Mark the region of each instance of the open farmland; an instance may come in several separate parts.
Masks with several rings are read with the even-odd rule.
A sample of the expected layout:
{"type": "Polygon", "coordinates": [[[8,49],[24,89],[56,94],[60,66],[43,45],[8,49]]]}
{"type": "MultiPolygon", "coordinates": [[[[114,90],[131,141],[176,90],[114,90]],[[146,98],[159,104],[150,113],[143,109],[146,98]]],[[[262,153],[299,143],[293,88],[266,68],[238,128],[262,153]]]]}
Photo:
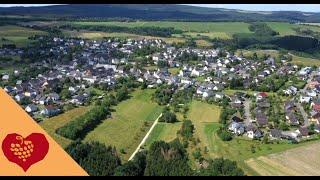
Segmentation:
{"type": "Polygon", "coordinates": [[[123,33],[119,32],[111,33],[96,31],[86,31],[82,30],[78,32],[79,31],[73,31],[65,30],[63,31],[65,35],[73,37],[77,37],[86,39],[95,40],[101,40],[104,38],[112,38],[139,39],[144,39],[142,38],[149,39],[161,39],[165,41],[170,44],[175,42],[176,43],[181,43],[185,42],[185,39],[180,37],[172,37],[168,38],[151,36],[146,36],[129,33],[123,33]]]}
{"type": "Polygon", "coordinates": [[[149,129],[153,122],[157,117],[161,114],[162,108],[155,103],[151,102],[151,96],[154,90],[146,89],[148,90],[137,90],[131,94],[131,98],[118,104],[114,109],[114,112],[112,112],[112,118],[108,119],[104,121],[97,127],[87,135],[84,141],[98,141],[107,145],[115,146],[120,152],[123,149],[126,153],[124,154],[120,154],[122,160],[127,160],[131,155],[137,147],[149,129]]]}
{"type": "Polygon", "coordinates": [[[296,35],[296,31],[295,33],[294,28],[301,27],[299,28],[305,29],[309,29],[313,31],[320,32],[320,27],[313,26],[309,26],[300,24],[294,24],[282,22],[267,22],[268,25],[274,30],[278,32],[281,36],[288,35],[296,35]]]}
{"type": "Polygon", "coordinates": [[[310,176],[314,175],[319,177],[320,173],[319,171],[320,163],[320,152],[319,150],[320,146],[320,142],[307,145],[293,149],[288,150],[280,153],[268,155],[269,156],[263,156],[247,160],[246,163],[253,169],[261,175],[281,175],[279,176],[287,175],[310,176]]]}
{"type": "Polygon", "coordinates": [[[36,30],[29,28],[20,27],[20,26],[9,25],[7,26],[0,26],[0,45],[5,44],[14,44],[19,47],[23,47],[27,45],[32,41],[27,38],[34,35],[43,35],[47,33],[45,32],[36,30]]]}
{"type": "Polygon", "coordinates": [[[87,112],[90,108],[90,106],[86,106],[88,107],[81,107],[73,109],[57,116],[50,118],[46,119],[43,121],[39,123],[42,128],[44,128],[49,135],[60,145],[65,148],[66,147],[67,147],[70,142],[71,144],[71,140],[63,137],[55,133],[56,129],[57,129],[63,126],[69,122],[77,117],[81,116],[87,112]]]}
{"type": "Polygon", "coordinates": [[[241,33],[248,33],[250,32],[248,28],[249,24],[248,23],[240,22],[185,22],[163,21],[147,21],[125,22],[120,22],[110,21],[108,22],[69,22],[71,23],[81,25],[98,25],[115,26],[136,27],[148,27],[152,26],[161,27],[173,27],[177,29],[189,32],[223,32],[228,34],[241,33]]]}

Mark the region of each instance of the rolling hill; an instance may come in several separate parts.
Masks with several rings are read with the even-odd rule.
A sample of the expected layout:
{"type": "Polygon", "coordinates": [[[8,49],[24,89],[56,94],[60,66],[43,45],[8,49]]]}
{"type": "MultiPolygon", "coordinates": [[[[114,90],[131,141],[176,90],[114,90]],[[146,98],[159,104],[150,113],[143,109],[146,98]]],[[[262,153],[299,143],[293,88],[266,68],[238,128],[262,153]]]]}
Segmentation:
{"type": "Polygon", "coordinates": [[[131,19],[152,20],[167,20],[202,21],[274,21],[297,22],[320,22],[320,13],[307,13],[295,11],[285,11],[263,12],[246,11],[218,8],[198,7],[185,5],[163,4],[71,4],[69,5],[43,6],[44,7],[4,7],[0,8],[0,15],[12,15],[35,16],[62,18],[94,18],[98,19],[115,18],[131,19]]]}

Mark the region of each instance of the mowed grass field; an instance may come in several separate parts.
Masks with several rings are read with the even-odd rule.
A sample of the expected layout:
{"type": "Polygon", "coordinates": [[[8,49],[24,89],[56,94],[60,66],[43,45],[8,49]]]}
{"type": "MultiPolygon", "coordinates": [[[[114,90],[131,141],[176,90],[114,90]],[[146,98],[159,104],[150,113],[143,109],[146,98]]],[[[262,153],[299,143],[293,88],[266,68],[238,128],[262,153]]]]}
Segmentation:
{"type": "Polygon", "coordinates": [[[87,107],[79,107],[66,112],[57,116],[50,118],[46,119],[38,124],[59,144],[60,145],[64,148],[68,146],[72,141],[72,140],[65,138],[55,133],[56,129],[57,129],[63,126],[74,119],[75,118],[80,116],[86,113],[90,108],[90,106],[85,106],[87,107]]]}
{"type": "Polygon", "coordinates": [[[195,132],[197,136],[201,141],[202,146],[208,146],[209,142],[209,140],[205,132],[205,126],[212,123],[218,123],[219,121],[220,113],[221,109],[218,106],[209,104],[205,102],[197,101],[192,101],[191,106],[190,104],[190,109],[187,116],[193,123],[195,127],[195,132]]]}
{"type": "Polygon", "coordinates": [[[16,44],[16,46],[21,47],[23,47],[27,45],[32,41],[27,38],[34,35],[43,35],[47,33],[42,31],[32,29],[30,28],[26,28],[18,26],[10,25],[6,25],[8,26],[0,26],[0,45],[5,44],[16,44]]]}
{"type": "Polygon", "coordinates": [[[320,146],[320,142],[315,143],[296,148],[292,149],[279,153],[273,154],[266,156],[262,156],[255,158],[250,159],[246,161],[249,166],[261,175],[268,176],[268,175],[289,176],[320,176],[319,166],[320,168],[320,152],[319,150],[320,146]]]}
{"type": "Polygon", "coordinates": [[[177,133],[180,129],[182,125],[182,122],[170,123],[165,123],[159,122],[155,127],[144,145],[148,148],[153,142],[163,140],[161,141],[169,142],[177,138],[177,133]]]}
{"type": "Polygon", "coordinates": [[[141,141],[153,123],[156,118],[161,114],[162,110],[160,106],[153,102],[151,102],[151,97],[154,91],[155,90],[147,89],[145,90],[137,90],[131,94],[131,98],[118,104],[114,109],[114,112],[112,112],[112,118],[106,120],[87,135],[84,141],[97,141],[103,143],[107,145],[115,146],[118,151],[124,150],[126,154],[119,153],[123,161],[128,160],[131,155],[138,146],[141,141]]]}

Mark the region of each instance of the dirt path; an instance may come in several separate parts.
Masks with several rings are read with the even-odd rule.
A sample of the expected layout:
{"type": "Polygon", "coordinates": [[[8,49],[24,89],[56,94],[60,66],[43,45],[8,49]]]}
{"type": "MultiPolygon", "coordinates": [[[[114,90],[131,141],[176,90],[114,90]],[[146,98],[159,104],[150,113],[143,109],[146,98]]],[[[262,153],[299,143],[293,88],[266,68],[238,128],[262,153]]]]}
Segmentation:
{"type": "Polygon", "coordinates": [[[141,142],[133,153],[130,157],[128,161],[132,160],[136,154],[137,153],[138,153],[141,147],[145,142],[148,138],[154,128],[158,122],[160,117],[162,116],[162,112],[157,119],[156,119],[151,127],[141,142]]]}

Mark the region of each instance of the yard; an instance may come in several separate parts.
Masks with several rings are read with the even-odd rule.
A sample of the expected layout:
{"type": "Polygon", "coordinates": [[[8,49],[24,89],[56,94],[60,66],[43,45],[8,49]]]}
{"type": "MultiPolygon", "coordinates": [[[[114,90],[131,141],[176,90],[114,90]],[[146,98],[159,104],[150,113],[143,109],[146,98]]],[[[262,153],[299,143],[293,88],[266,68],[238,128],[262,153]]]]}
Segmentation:
{"type": "Polygon", "coordinates": [[[131,155],[137,147],[149,129],[156,118],[161,114],[162,110],[160,106],[155,103],[151,102],[151,96],[155,90],[145,89],[147,90],[137,90],[131,94],[131,98],[118,104],[114,109],[114,112],[112,112],[112,118],[108,119],[104,121],[97,127],[87,135],[84,141],[98,141],[107,145],[115,146],[118,151],[126,152],[120,154],[122,160],[128,160],[131,155]]]}
{"type": "Polygon", "coordinates": [[[32,41],[27,38],[34,35],[42,35],[47,33],[42,31],[32,29],[30,28],[26,28],[18,26],[10,25],[6,25],[8,26],[1,26],[0,29],[0,45],[5,44],[15,44],[19,47],[23,47],[27,45],[32,41]]]}
{"type": "Polygon", "coordinates": [[[68,146],[69,143],[71,143],[71,140],[63,137],[55,133],[56,129],[57,129],[63,126],[75,118],[80,116],[86,113],[90,108],[89,106],[87,107],[81,107],[73,109],[57,116],[50,118],[46,119],[38,124],[40,124],[40,125],[56,142],[64,148],[68,146]]]}

